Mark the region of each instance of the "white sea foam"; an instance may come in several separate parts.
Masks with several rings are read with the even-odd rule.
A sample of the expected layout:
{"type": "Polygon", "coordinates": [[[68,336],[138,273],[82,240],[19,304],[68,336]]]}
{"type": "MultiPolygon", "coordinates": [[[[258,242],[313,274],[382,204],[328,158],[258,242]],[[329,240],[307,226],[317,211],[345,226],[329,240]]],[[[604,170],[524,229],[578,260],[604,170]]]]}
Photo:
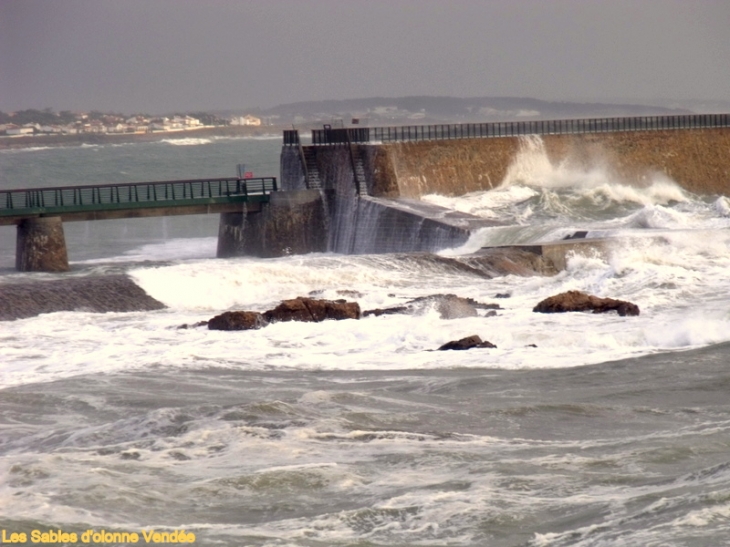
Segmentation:
{"type": "Polygon", "coordinates": [[[163,139],[159,142],[161,142],[177,146],[195,146],[209,144],[213,142],[211,139],[205,138],[196,138],[190,137],[188,138],[179,138],[163,139]]]}
{"type": "Polygon", "coordinates": [[[281,141],[283,137],[279,134],[263,134],[261,135],[223,135],[213,136],[210,138],[214,141],[244,140],[268,141],[276,140],[281,141]]]}
{"type": "MultiPolygon", "coordinates": [[[[582,365],[650,353],[696,347],[730,340],[730,311],[723,296],[730,291],[728,241],[692,232],[672,235],[671,241],[638,240],[618,245],[605,257],[571,257],[567,270],[553,277],[522,278],[509,276],[488,281],[467,274],[451,272],[427,261],[397,260],[389,256],[363,256],[311,255],[273,259],[185,259],[167,266],[140,266],[129,273],[148,294],[170,307],[160,312],[100,315],[71,311],[7,323],[2,334],[0,359],[11,365],[4,367],[0,383],[7,385],[92,372],[106,372],[151,367],[228,367],[256,370],[273,368],[335,370],[465,367],[546,368],[582,365]],[[417,316],[396,315],[320,323],[279,323],[260,330],[234,333],[210,331],[204,328],[177,330],[179,325],[196,323],[228,309],[267,310],[281,300],[311,293],[327,298],[341,298],[341,290],[358,290],[359,296],[344,296],[367,309],[400,304],[413,297],[446,292],[502,305],[496,316],[443,320],[433,309],[417,316]],[[547,315],[532,313],[532,308],[546,296],[573,289],[633,301],[641,307],[640,317],[574,314],[547,315]],[[431,352],[442,344],[475,333],[497,345],[496,349],[465,352],[431,352]],[[511,293],[510,299],[494,301],[496,293],[511,293]]],[[[189,256],[200,252],[200,242],[190,239],[165,248],[189,256]]],[[[159,252],[146,245],[139,256],[159,256],[159,252]]]]}
{"type": "Polygon", "coordinates": [[[546,241],[580,230],[617,239],[605,255],[571,256],[564,271],[555,276],[480,278],[422,257],[309,255],[267,259],[213,259],[216,239],[141,239],[147,243],[111,260],[76,262],[69,274],[6,274],[16,280],[49,279],[123,267],[150,294],[170,306],[155,312],[91,314],[79,310],[2,323],[0,334],[0,386],[29,385],[4,391],[9,420],[3,425],[0,494],[4,521],[38,527],[132,530],[179,526],[196,531],[199,544],[282,546],[351,544],[406,545],[663,545],[688,539],[712,546],[728,534],[727,419],[721,411],[723,393],[692,372],[697,357],[681,368],[684,377],[629,383],[646,361],[582,372],[506,376],[497,397],[483,396],[475,383],[473,405],[468,399],[472,380],[486,386],[503,375],[485,369],[560,368],[713,344],[730,338],[728,201],[665,200],[666,196],[601,198],[592,188],[533,186],[517,183],[488,194],[449,198],[451,206],[514,221],[512,226],[483,230],[463,248],[444,252],[457,257],[484,243],[546,241]],[[312,292],[323,298],[357,300],[364,309],[401,304],[411,297],[448,292],[502,305],[496,316],[443,320],[433,308],[413,316],[398,315],[318,323],[279,323],[256,331],[218,332],[203,327],[179,329],[230,308],[264,310],[287,298],[312,292]],[[572,289],[634,301],[641,307],[641,316],[532,313],[532,308],[541,298],[572,289]],[[476,333],[499,347],[465,352],[434,352],[438,344],[476,333]],[[469,372],[369,374],[361,370],[476,368],[469,372]],[[343,370],[355,373],[301,375],[302,370],[343,370]],[[32,383],[65,378],[73,380],[43,387],[32,383]],[[677,402],[660,400],[660,391],[677,395],[677,402]],[[596,214],[607,203],[620,213],[596,214]]]}
{"type": "Polygon", "coordinates": [[[214,258],[216,254],[217,239],[212,237],[204,238],[176,238],[157,243],[149,243],[128,251],[121,255],[96,259],[92,259],[73,262],[78,265],[156,261],[200,259],[214,258]]]}
{"type": "Polygon", "coordinates": [[[44,146],[37,146],[35,147],[26,147],[12,148],[4,149],[0,150],[0,154],[13,154],[30,152],[34,152],[51,149],[54,147],[44,146]]]}

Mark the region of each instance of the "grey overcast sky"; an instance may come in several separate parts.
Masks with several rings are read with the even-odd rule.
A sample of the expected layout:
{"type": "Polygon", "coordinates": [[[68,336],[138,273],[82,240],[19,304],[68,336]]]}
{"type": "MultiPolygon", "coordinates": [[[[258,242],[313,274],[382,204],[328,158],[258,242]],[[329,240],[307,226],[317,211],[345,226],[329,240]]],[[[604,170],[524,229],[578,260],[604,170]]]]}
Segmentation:
{"type": "Polygon", "coordinates": [[[730,0],[0,0],[0,111],[36,108],[158,113],[173,111],[252,108],[309,100],[420,95],[533,97],[548,100],[594,102],[650,102],[657,99],[692,100],[730,100],[730,0]]]}

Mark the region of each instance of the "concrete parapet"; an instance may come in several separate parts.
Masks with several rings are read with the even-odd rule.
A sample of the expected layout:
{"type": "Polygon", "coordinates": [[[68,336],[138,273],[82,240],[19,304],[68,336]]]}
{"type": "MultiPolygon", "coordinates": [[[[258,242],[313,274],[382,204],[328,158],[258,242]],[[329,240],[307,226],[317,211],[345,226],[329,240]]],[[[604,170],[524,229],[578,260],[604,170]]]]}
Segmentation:
{"type": "Polygon", "coordinates": [[[61,272],[69,270],[68,258],[62,222],[61,217],[36,217],[22,220],[17,226],[16,261],[16,270],[26,272],[32,271],[43,272],[61,272]]]}
{"type": "Polygon", "coordinates": [[[300,149],[296,146],[283,146],[281,151],[280,160],[280,181],[282,190],[286,191],[295,190],[306,189],[306,180],[303,160],[300,155],[300,149]]]}
{"type": "Polygon", "coordinates": [[[218,239],[217,256],[221,258],[239,256],[276,257],[291,254],[301,254],[326,251],[327,239],[327,225],[322,194],[317,190],[300,190],[285,192],[275,192],[271,194],[269,203],[262,205],[260,212],[228,213],[221,214],[218,239]]]}

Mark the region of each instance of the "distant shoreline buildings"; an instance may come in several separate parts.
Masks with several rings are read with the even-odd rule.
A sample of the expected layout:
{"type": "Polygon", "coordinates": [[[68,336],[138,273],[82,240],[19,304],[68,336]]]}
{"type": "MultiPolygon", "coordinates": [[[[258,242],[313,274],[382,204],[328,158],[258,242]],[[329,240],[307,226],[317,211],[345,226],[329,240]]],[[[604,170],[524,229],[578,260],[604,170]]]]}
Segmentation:
{"type": "MultiPolygon", "coordinates": [[[[200,129],[215,126],[215,124],[206,124],[198,118],[189,115],[159,116],[155,117],[139,115],[128,117],[111,114],[98,115],[92,118],[86,113],[75,114],[75,119],[67,123],[50,124],[31,121],[22,124],[8,123],[0,124],[0,136],[16,137],[46,135],[121,134],[142,134],[176,132],[200,129]]],[[[228,120],[215,120],[221,125],[231,125],[262,126],[262,120],[254,116],[247,115],[232,118],[228,120]]]]}

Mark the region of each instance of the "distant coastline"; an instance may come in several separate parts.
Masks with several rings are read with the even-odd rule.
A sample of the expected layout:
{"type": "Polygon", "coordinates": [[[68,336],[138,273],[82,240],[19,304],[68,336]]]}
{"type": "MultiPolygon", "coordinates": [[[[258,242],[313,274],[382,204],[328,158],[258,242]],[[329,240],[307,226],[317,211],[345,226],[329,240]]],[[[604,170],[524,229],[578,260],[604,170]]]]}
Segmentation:
{"type": "Polygon", "coordinates": [[[117,144],[143,142],[154,142],[168,139],[218,137],[227,137],[248,136],[252,137],[265,136],[277,136],[282,134],[282,130],[291,126],[281,126],[272,125],[268,126],[209,126],[193,129],[174,131],[158,131],[147,133],[88,133],[65,135],[52,134],[42,135],[0,136],[0,150],[29,148],[43,146],[57,147],[70,146],[77,146],[81,144],[117,144]]]}

